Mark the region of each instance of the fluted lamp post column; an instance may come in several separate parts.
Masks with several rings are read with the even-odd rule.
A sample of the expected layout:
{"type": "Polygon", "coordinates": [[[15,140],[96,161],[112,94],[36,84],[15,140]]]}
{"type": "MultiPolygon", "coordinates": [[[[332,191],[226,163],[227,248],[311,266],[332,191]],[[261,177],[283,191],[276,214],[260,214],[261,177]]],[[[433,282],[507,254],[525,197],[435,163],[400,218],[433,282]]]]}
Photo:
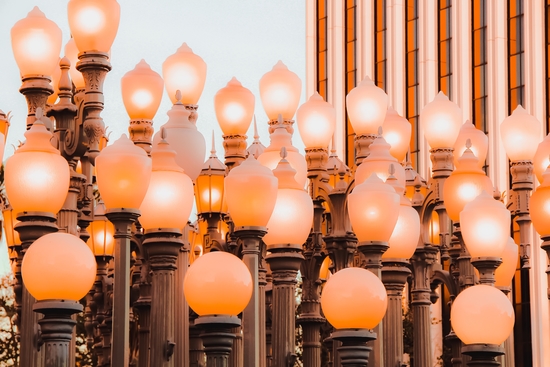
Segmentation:
{"type": "MultiPolygon", "coordinates": [[[[5,170],[5,184],[7,197],[19,221],[15,227],[19,234],[22,245],[19,252],[16,269],[16,277],[19,276],[18,282],[23,282],[18,273],[26,251],[33,242],[45,234],[57,231],[55,214],[62,208],[69,189],[70,171],[68,163],[50,143],[52,135],[46,128],[41,121],[36,121],[25,134],[26,142],[6,161],[5,170]]],[[[34,345],[35,327],[37,316],[32,311],[34,299],[23,284],[21,300],[20,330],[21,338],[21,364],[28,366],[41,366],[40,355],[34,345]]]]}
{"type": "MultiPolygon", "coordinates": [[[[175,365],[173,355],[175,348],[185,348],[185,346],[175,344],[176,301],[178,294],[176,290],[176,281],[174,274],[177,267],[177,260],[183,245],[182,230],[186,224],[192,209],[193,199],[193,182],[175,162],[176,153],[165,140],[161,140],[152,150],[152,169],[151,178],[147,192],[140,207],[141,214],[140,223],[145,231],[143,245],[147,252],[150,266],[152,271],[151,326],[150,351],[150,365],[168,367],[175,365]]],[[[188,323],[188,318],[183,320],[185,328],[188,323]]],[[[187,269],[180,269],[184,277],[187,269]]]]}
{"type": "Polygon", "coordinates": [[[81,312],[83,308],[79,300],[85,296],[95,280],[96,266],[94,255],[85,243],[76,236],[65,233],[52,233],[44,236],[34,242],[27,252],[22,265],[22,274],[24,282],[32,296],[37,300],[33,307],[34,312],[41,313],[45,316],[37,321],[40,326],[39,346],[45,350],[44,367],[50,367],[69,366],[69,350],[73,327],[77,322],[70,317],[76,313],[81,312]]]}
{"type": "Polygon", "coordinates": [[[269,169],[263,166],[251,156],[250,156],[237,167],[231,170],[225,180],[225,190],[228,209],[235,226],[235,234],[242,242],[242,248],[243,260],[252,275],[253,285],[252,299],[243,312],[244,366],[261,366],[260,357],[260,333],[265,330],[265,325],[260,325],[260,311],[265,308],[260,307],[260,295],[258,271],[261,260],[261,240],[267,231],[266,226],[275,206],[277,194],[277,179],[269,169]]]}
{"type": "Polygon", "coordinates": [[[513,329],[515,317],[513,307],[510,301],[501,291],[490,285],[483,284],[470,287],[461,292],[453,302],[451,308],[451,325],[456,334],[464,344],[462,348],[462,353],[470,356],[471,360],[467,362],[467,366],[484,367],[497,367],[501,365],[495,358],[504,354],[504,348],[499,347],[507,338],[513,329]]]}
{"type": "MultiPolygon", "coordinates": [[[[399,216],[400,197],[391,186],[385,183],[373,173],[369,178],[354,188],[348,199],[348,207],[349,215],[353,229],[358,239],[358,251],[362,254],[361,267],[369,270],[381,279],[382,255],[388,248],[388,243],[399,216]]],[[[385,366],[384,360],[383,331],[382,327],[378,326],[376,332],[379,337],[374,343],[374,350],[370,366],[385,366]]]]}
{"type": "Polygon", "coordinates": [[[22,85],[19,91],[26,97],[28,106],[27,129],[34,123],[36,108],[45,109],[48,98],[54,91],[50,83],[54,70],[58,66],[59,56],[61,50],[62,34],[61,29],[52,21],[46,18],[37,6],[26,17],[18,21],[11,29],[11,40],[13,53],[22,77],[22,85]]]}
{"type": "Polygon", "coordinates": [[[418,243],[420,234],[420,219],[418,213],[412,206],[410,201],[404,194],[405,188],[399,185],[397,180],[391,175],[386,182],[393,186],[396,192],[400,197],[400,202],[398,219],[390,238],[388,250],[382,254],[382,265],[381,278],[386,290],[388,298],[388,309],[383,320],[384,334],[384,360],[387,366],[400,366],[403,361],[403,324],[402,299],[404,287],[411,273],[409,260],[413,255],[418,243]]]}
{"type": "Polygon", "coordinates": [[[132,226],[140,215],[139,208],[145,196],[150,181],[152,164],[144,150],[136,146],[123,134],[115,143],[103,149],[96,159],[97,177],[98,188],[107,210],[106,216],[115,226],[115,245],[114,260],[115,274],[114,279],[112,351],[111,364],[115,366],[127,366],[129,362],[129,329],[130,285],[130,242],[132,226]]]}
{"type": "Polygon", "coordinates": [[[250,300],[253,292],[253,280],[247,266],[238,258],[230,253],[215,251],[206,254],[195,260],[189,269],[184,282],[184,290],[185,296],[191,308],[200,316],[194,322],[203,331],[201,335],[207,359],[206,367],[229,367],[229,356],[235,336],[231,329],[240,325],[240,319],[236,316],[242,312],[250,300]]]}
{"type": "Polygon", "coordinates": [[[273,279],[272,300],[272,323],[273,367],[288,367],[295,357],[295,314],[296,310],[295,291],[298,271],[303,260],[302,251],[302,244],[306,241],[309,234],[313,218],[313,204],[308,194],[296,181],[294,177],[296,172],[285,158],[287,151],[283,148],[281,153],[282,159],[273,173],[278,180],[277,202],[267,226],[268,232],[263,239],[266,244],[269,254],[266,258],[271,270],[273,279]]]}
{"type": "Polygon", "coordinates": [[[378,337],[372,330],[378,325],[384,316],[387,306],[387,300],[386,291],[380,279],[370,271],[360,268],[346,268],[335,273],[329,278],[323,289],[321,297],[321,307],[326,318],[336,330],[332,333],[331,337],[342,342],[338,350],[342,366],[347,367],[366,367],[369,363],[369,356],[372,348],[367,346],[367,342],[374,340],[378,337]]]}
{"type": "Polygon", "coordinates": [[[225,155],[225,165],[230,169],[239,164],[245,159],[247,154],[246,133],[251,123],[254,111],[255,97],[248,89],[243,87],[237,79],[233,77],[224,88],[220,89],[216,94],[214,98],[214,106],[217,120],[223,132],[225,155]]]}

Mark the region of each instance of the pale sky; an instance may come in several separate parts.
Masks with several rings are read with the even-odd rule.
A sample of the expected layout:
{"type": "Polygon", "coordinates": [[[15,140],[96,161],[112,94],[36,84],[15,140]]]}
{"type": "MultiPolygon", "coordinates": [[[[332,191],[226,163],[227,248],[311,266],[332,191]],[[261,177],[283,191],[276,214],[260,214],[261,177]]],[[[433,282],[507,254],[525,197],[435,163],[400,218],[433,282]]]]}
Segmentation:
{"type": "MultiPolygon", "coordinates": [[[[122,102],[120,87],[120,78],[143,58],[157,72],[162,75],[162,62],[185,42],[207,63],[207,75],[205,89],[199,101],[199,116],[197,127],[206,139],[209,152],[211,131],[215,130],[217,142],[218,157],[223,161],[222,134],[215,117],[213,102],[214,95],[234,76],[256,96],[255,112],[262,142],[268,147],[267,117],[262,107],[259,95],[259,79],[280,59],[305,82],[305,2],[297,0],[194,0],[159,0],[155,1],[137,0],[118,0],[121,7],[121,18],[118,33],[111,50],[111,61],[113,69],[107,76],[105,84],[105,109],[102,114],[105,124],[111,132],[111,143],[127,130],[129,120],[122,102]]],[[[54,0],[0,0],[0,52],[0,110],[13,112],[4,159],[12,154],[18,141],[23,139],[27,109],[25,99],[18,91],[21,84],[18,68],[12,55],[10,33],[10,28],[36,6],[50,19],[56,22],[63,32],[63,47],[70,38],[66,7],[68,1],[54,0]]],[[[172,107],[166,92],[153,123],[156,129],[167,121],[166,112],[172,107]]],[[[0,273],[7,268],[5,244],[0,245],[0,273]]],[[[293,143],[303,154],[303,144],[295,128],[293,143]]],[[[301,103],[305,102],[305,85],[303,85],[301,103]]],[[[248,135],[250,144],[253,134],[251,129],[248,135]]]]}

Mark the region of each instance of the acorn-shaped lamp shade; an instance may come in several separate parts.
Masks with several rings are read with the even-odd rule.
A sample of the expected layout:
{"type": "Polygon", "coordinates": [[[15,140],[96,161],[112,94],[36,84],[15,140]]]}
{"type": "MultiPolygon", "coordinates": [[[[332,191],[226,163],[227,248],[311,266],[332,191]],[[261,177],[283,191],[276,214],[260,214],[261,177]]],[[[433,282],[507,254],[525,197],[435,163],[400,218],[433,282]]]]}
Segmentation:
{"type": "Polygon", "coordinates": [[[513,238],[509,237],[508,241],[502,254],[502,262],[500,266],[495,270],[495,287],[510,287],[513,278],[515,274],[518,262],[519,253],[518,252],[518,247],[513,238]]]}
{"type": "Polygon", "coordinates": [[[114,235],[115,231],[113,223],[110,222],[105,215],[106,208],[104,204],[101,200],[94,209],[94,220],[89,224],[88,231],[90,236],[87,243],[95,256],[113,256],[115,242],[114,235]]]}
{"type": "Polygon", "coordinates": [[[390,144],[390,154],[397,159],[398,163],[404,161],[409,148],[412,130],[411,125],[407,119],[401,116],[389,105],[382,127],[383,131],[383,136],[387,143],[390,144]]]}
{"type": "Polygon", "coordinates": [[[463,116],[460,107],[449,99],[443,92],[439,92],[432,102],[426,105],[422,110],[420,114],[420,122],[423,129],[426,140],[432,149],[447,148],[453,148],[463,123],[463,116]]]}
{"type": "Polygon", "coordinates": [[[453,329],[456,334],[464,344],[489,344],[500,345],[507,339],[513,329],[515,316],[512,304],[503,292],[494,287],[486,285],[475,285],[461,292],[454,301],[451,308],[451,324],[453,329]]]}
{"type": "Polygon", "coordinates": [[[324,286],[321,297],[321,307],[326,318],[335,329],[344,329],[349,328],[358,329],[372,329],[378,325],[386,313],[387,305],[387,297],[385,288],[381,280],[368,270],[360,268],[346,268],[335,273],[329,278],[324,286]]]}
{"type": "Polygon", "coordinates": [[[383,135],[379,135],[370,146],[370,153],[368,157],[363,160],[357,168],[355,175],[355,180],[356,184],[361,184],[373,173],[377,175],[381,180],[385,181],[389,175],[390,166],[394,166],[394,175],[397,180],[398,185],[404,188],[406,184],[405,170],[397,160],[397,159],[390,154],[391,147],[384,139],[383,135]]]}
{"type": "Polygon", "coordinates": [[[76,90],[85,89],[85,83],[84,78],[81,72],[76,69],[76,66],[78,62],[78,56],[79,52],[73,37],[66,44],[64,49],[65,55],[70,61],[70,66],[69,73],[72,81],[75,86],[76,90]]]}
{"type": "Polygon", "coordinates": [[[144,229],[177,228],[177,229],[185,227],[190,215],[193,205],[194,194],[192,181],[175,161],[176,152],[170,148],[169,144],[162,139],[154,148],[151,153],[152,159],[152,170],[150,183],[140,208],[141,213],[140,222],[144,229]]]}
{"type": "Polygon", "coordinates": [[[46,18],[44,14],[38,7],[34,7],[32,11],[28,13],[27,17],[18,21],[11,29],[11,39],[13,54],[22,76],[31,75],[40,75],[51,76],[58,63],[62,41],[62,34],[61,30],[56,23],[46,18]]]}
{"type": "Polygon", "coordinates": [[[173,104],[179,100],[175,97],[178,90],[182,92],[181,103],[189,105],[197,105],[205,85],[207,66],[203,59],[199,56],[193,53],[192,49],[185,43],[176,51],[176,53],[168,57],[163,63],[162,72],[166,90],[173,104]]]}
{"type": "Polygon", "coordinates": [[[144,150],[134,145],[124,133],[120,138],[111,145],[104,148],[96,158],[97,180],[98,188],[107,209],[119,208],[136,209],[140,208],[142,202],[147,190],[151,176],[152,165],[151,160],[147,155],[144,150]]]}
{"type": "Polygon", "coordinates": [[[488,137],[484,132],[476,128],[470,121],[466,121],[461,127],[457,138],[453,147],[454,149],[453,153],[455,166],[457,166],[459,158],[463,155],[464,151],[467,149],[466,144],[469,139],[470,142],[470,149],[477,158],[478,160],[478,167],[481,168],[484,166],[488,148],[488,137]]]}
{"type": "Polygon", "coordinates": [[[484,190],[482,193],[472,201],[465,205],[463,210],[460,213],[460,220],[462,235],[466,246],[472,258],[479,257],[500,257],[502,254],[509,239],[509,230],[511,224],[510,213],[502,202],[496,200],[484,190]]]}
{"type": "Polygon", "coordinates": [[[187,301],[192,310],[200,316],[213,315],[225,315],[236,316],[244,310],[251,298],[253,287],[252,278],[248,269],[239,258],[229,253],[216,251],[207,253],[195,259],[187,271],[184,283],[184,293],[187,301]]]}
{"type": "Polygon", "coordinates": [[[541,237],[545,237],[550,236],[550,169],[547,169],[544,173],[542,183],[536,189],[531,196],[530,205],[530,213],[533,225],[535,229],[541,237]]]}
{"type": "Polygon", "coordinates": [[[251,91],[243,87],[237,79],[233,77],[224,88],[220,89],[214,97],[214,105],[216,117],[224,135],[245,135],[251,123],[254,112],[255,98],[251,91]]]}
{"type": "Polygon", "coordinates": [[[279,113],[284,120],[292,120],[298,106],[301,93],[302,84],[300,79],[296,74],[289,70],[282,61],[278,61],[272,70],[263,75],[259,82],[260,96],[264,110],[270,120],[277,120],[279,113]]]}
{"type": "Polygon", "coordinates": [[[70,31],[80,52],[97,51],[105,53],[109,52],[116,36],[120,20],[120,6],[116,0],[70,0],[68,4],[68,15],[70,31]]]}
{"type": "Polygon", "coordinates": [[[504,119],[500,126],[500,133],[502,142],[507,155],[512,162],[525,160],[530,161],[534,158],[538,145],[542,138],[542,125],[535,117],[531,115],[519,104],[511,115],[504,119]]]}
{"type": "Polygon", "coordinates": [[[273,175],[272,171],[261,164],[249,154],[248,158],[239,165],[231,170],[225,180],[225,190],[228,209],[236,226],[255,226],[266,227],[275,206],[277,195],[277,178],[273,175]]]}
{"type": "Polygon", "coordinates": [[[124,75],[121,80],[121,88],[124,106],[131,120],[152,120],[158,110],[162,96],[164,83],[160,75],[151,69],[149,65],[142,59],[135,68],[124,75]]]}
{"type": "Polygon", "coordinates": [[[323,99],[316,91],[306,103],[302,104],[298,109],[296,114],[298,127],[302,140],[306,148],[327,148],[333,136],[336,124],[336,113],[334,107],[323,99]]]}
{"type": "Polygon", "coordinates": [[[366,181],[354,188],[348,199],[348,210],[351,223],[354,231],[357,237],[360,242],[369,241],[375,241],[388,242],[394,229],[399,213],[400,197],[390,185],[386,184],[373,173],[366,181]]]}
{"type": "MultiPolygon", "coordinates": [[[[6,162],[5,169],[5,184],[7,197],[15,213],[35,211],[40,212],[47,212],[56,214],[62,207],[68,192],[70,180],[70,170],[67,162],[51,144],[52,135],[40,121],[36,120],[32,127],[25,133],[26,141],[6,162]]],[[[37,118],[41,117],[41,109],[37,109],[37,118]]]]}
{"type": "Polygon", "coordinates": [[[539,183],[543,183],[543,177],[544,173],[550,164],[550,134],[548,134],[542,141],[538,146],[533,159],[534,170],[539,183]]]}
{"type": "Polygon", "coordinates": [[[93,253],[81,239],[73,235],[65,233],[51,233],[41,237],[32,244],[26,251],[21,270],[24,283],[30,294],[37,300],[56,299],[74,301],[78,301],[86,295],[94,283],[96,276],[96,263],[93,253]]]}
{"type": "Polygon", "coordinates": [[[388,96],[381,88],[377,87],[369,77],[365,77],[362,82],[350,91],[346,97],[346,107],[350,121],[354,131],[358,135],[376,134],[379,127],[383,125],[388,107],[388,96]]]}

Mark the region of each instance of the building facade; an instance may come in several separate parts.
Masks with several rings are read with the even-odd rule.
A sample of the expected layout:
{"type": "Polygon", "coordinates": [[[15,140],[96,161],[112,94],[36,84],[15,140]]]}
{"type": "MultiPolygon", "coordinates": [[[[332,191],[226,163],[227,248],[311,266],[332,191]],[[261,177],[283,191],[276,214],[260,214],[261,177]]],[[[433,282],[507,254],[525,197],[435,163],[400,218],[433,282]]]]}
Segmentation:
{"type": "MultiPolygon", "coordinates": [[[[335,135],[335,148],[339,155],[351,168],[354,164],[354,133],[346,114],[345,95],[367,75],[388,94],[390,105],[400,114],[408,119],[412,126],[410,161],[423,178],[430,177],[429,149],[419,122],[420,110],[441,91],[462,108],[464,120],[470,120],[489,137],[489,149],[485,170],[495,186],[505,195],[510,186],[509,163],[500,140],[499,125],[520,104],[542,123],[544,136],[550,130],[550,0],[307,0],[307,48],[306,91],[307,97],[317,91],[336,108],[337,128],[335,135]]],[[[547,281],[544,273],[547,265],[546,253],[538,248],[538,235],[533,231],[529,268],[519,261],[510,296],[516,311],[513,354],[507,358],[507,366],[550,366],[550,327],[548,317],[547,281]]],[[[448,312],[443,291],[443,301],[432,305],[433,324],[432,337],[434,364],[443,353],[442,339],[449,331],[448,312]]],[[[518,235],[515,224],[510,233],[518,235]]]]}

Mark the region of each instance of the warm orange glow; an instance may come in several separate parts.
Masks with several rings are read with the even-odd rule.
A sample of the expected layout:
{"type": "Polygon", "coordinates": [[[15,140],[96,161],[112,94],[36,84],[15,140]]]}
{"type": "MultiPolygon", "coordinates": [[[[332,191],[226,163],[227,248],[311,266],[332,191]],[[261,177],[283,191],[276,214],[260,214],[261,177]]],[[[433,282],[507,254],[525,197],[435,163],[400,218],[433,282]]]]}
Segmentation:
{"type": "Polygon", "coordinates": [[[275,206],[277,195],[277,179],[273,174],[271,170],[263,166],[255,159],[250,154],[249,157],[238,166],[231,170],[225,180],[225,190],[228,209],[236,226],[258,226],[265,227],[267,224],[275,206]]]}
{"type": "Polygon", "coordinates": [[[387,303],[387,297],[385,288],[381,280],[368,270],[360,268],[346,268],[335,273],[328,279],[323,289],[321,297],[321,307],[326,318],[333,327],[337,329],[353,328],[372,329],[378,325],[386,313],[387,303]]]}
{"type": "Polygon", "coordinates": [[[207,66],[201,57],[193,53],[185,42],[176,52],[176,53],[168,57],[163,64],[163,78],[165,82],[165,87],[168,95],[173,103],[177,103],[176,96],[176,91],[180,90],[182,94],[181,102],[184,104],[189,104],[193,105],[197,104],[205,85],[207,66]]]}
{"type": "Polygon", "coordinates": [[[138,209],[140,206],[147,191],[151,175],[152,163],[144,150],[136,146],[123,134],[120,138],[111,145],[104,148],[100,153],[96,159],[97,179],[98,188],[107,209],[118,208],[138,209]]]}
{"type": "Polygon", "coordinates": [[[453,330],[464,344],[473,344],[475,343],[500,345],[507,339],[513,329],[515,317],[513,307],[509,299],[501,291],[494,287],[486,285],[475,285],[461,292],[454,301],[451,308],[451,322],[453,330]]]}
{"type": "Polygon", "coordinates": [[[65,233],[53,233],[42,236],[31,245],[27,250],[24,257],[21,270],[24,284],[33,297],[37,300],[55,299],[62,300],[78,301],[85,296],[94,283],[96,275],[96,263],[93,253],[81,239],[73,235],[65,233]]]}
{"type": "Polygon", "coordinates": [[[511,115],[504,119],[500,126],[501,139],[506,153],[511,161],[533,160],[539,143],[541,142],[542,125],[535,117],[531,115],[519,104],[511,115]]]}
{"type": "Polygon", "coordinates": [[[38,7],[34,7],[32,11],[28,13],[27,17],[18,21],[11,29],[11,40],[13,53],[22,76],[31,75],[33,74],[51,76],[53,74],[58,62],[61,49],[62,37],[61,29],[52,21],[46,18],[38,7]]]}
{"type": "Polygon", "coordinates": [[[294,245],[300,247],[308,238],[311,228],[313,220],[313,203],[307,192],[295,180],[295,171],[286,159],[282,159],[275,170],[273,172],[278,181],[278,188],[275,207],[267,224],[268,233],[264,236],[263,240],[269,248],[279,245],[294,245]]]}
{"type": "Polygon", "coordinates": [[[431,244],[436,245],[440,245],[440,232],[439,215],[435,210],[432,214],[430,218],[429,227],[429,240],[431,244]]]}
{"type": "Polygon", "coordinates": [[[243,311],[251,298],[253,287],[252,279],[249,270],[240,259],[229,253],[216,251],[205,254],[194,261],[187,271],[184,283],[184,294],[189,305],[199,316],[210,315],[225,315],[236,316],[243,311]]]}
{"type": "Polygon", "coordinates": [[[426,105],[420,114],[420,122],[424,130],[426,140],[432,149],[445,148],[453,148],[463,122],[463,116],[462,111],[458,105],[448,99],[448,98],[443,92],[439,92],[432,102],[426,105]]]}
{"type": "Polygon", "coordinates": [[[306,148],[327,148],[333,136],[336,124],[336,113],[334,107],[323,99],[316,91],[305,104],[301,105],[297,112],[297,123],[301,138],[306,148]]]}
{"type": "Polygon", "coordinates": [[[536,189],[531,196],[530,205],[530,213],[533,225],[535,229],[541,236],[545,237],[550,235],[550,170],[547,169],[543,176],[543,182],[536,189]]]}
{"type": "Polygon", "coordinates": [[[223,212],[227,212],[226,202],[224,196],[224,182],[226,167],[216,156],[213,143],[213,148],[211,156],[204,164],[201,173],[195,181],[195,197],[198,214],[209,212],[213,212],[218,213],[223,212]]]}
{"type": "Polygon", "coordinates": [[[265,149],[263,153],[258,156],[258,161],[264,166],[272,170],[276,168],[280,160],[280,154],[281,148],[285,147],[287,151],[287,159],[290,163],[293,169],[296,170],[295,179],[302,187],[305,187],[307,179],[307,164],[303,155],[299,153],[297,148],[292,145],[292,136],[283,125],[278,125],[274,132],[270,134],[270,145],[265,149]]]}
{"type": "Polygon", "coordinates": [[[481,168],[484,166],[488,148],[488,136],[482,131],[477,129],[470,121],[466,121],[459,130],[459,134],[453,147],[454,162],[455,166],[458,165],[459,159],[467,148],[466,147],[467,140],[470,140],[471,145],[470,149],[478,160],[478,167],[481,168]]]}
{"type": "Polygon", "coordinates": [[[361,184],[357,185],[349,196],[348,203],[348,210],[351,223],[357,237],[360,242],[367,241],[377,241],[388,242],[393,231],[398,218],[400,201],[400,197],[390,185],[386,184],[382,181],[373,173],[367,180],[361,184]]]}
{"type": "Polygon", "coordinates": [[[15,225],[19,222],[16,218],[16,213],[11,209],[6,209],[2,211],[3,217],[3,225],[6,238],[6,241],[8,248],[22,244],[19,236],[19,232],[14,229],[15,225]]]}
{"type": "Polygon", "coordinates": [[[482,193],[472,201],[465,205],[460,215],[460,220],[462,235],[466,246],[472,258],[477,257],[501,257],[509,238],[509,230],[511,221],[509,212],[503,203],[494,199],[486,191],[482,191],[482,193]]]}
{"type": "Polygon", "coordinates": [[[418,212],[413,208],[409,199],[402,195],[404,190],[396,187],[396,193],[401,193],[400,198],[400,202],[398,218],[390,238],[389,241],[389,248],[382,256],[383,259],[396,258],[403,259],[407,259],[411,258],[418,244],[420,236],[420,218],[418,212]]]}
{"type": "Polygon", "coordinates": [[[79,52],[75,42],[72,37],[67,43],[64,50],[65,56],[69,59],[70,63],[70,67],[69,72],[71,79],[77,90],[85,88],[85,83],[84,78],[81,72],[76,69],[76,66],[78,62],[78,56],[79,52]]]}
{"type": "Polygon", "coordinates": [[[533,159],[534,171],[539,182],[539,183],[543,183],[543,175],[546,170],[550,164],[550,134],[548,134],[542,141],[538,146],[535,154],[533,159]]]}
{"type": "Polygon", "coordinates": [[[224,135],[245,135],[251,123],[254,112],[255,98],[251,91],[243,87],[237,79],[234,77],[228,82],[227,86],[219,90],[214,97],[214,104],[216,116],[224,135]]]}
{"type": "Polygon", "coordinates": [[[116,36],[120,20],[120,6],[116,0],[70,0],[68,4],[68,15],[70,31],[80,52],[97,51],[106,53],[110,50],[116,36]]]}
{"type": "Polygon", "coordinates": [[[394,171],[393,175],[397,178],[398,186],[405,187],[406,183],[405,175],[405,171],[403,167],[390,153],[390,146],[382,136],[378,136],[370,146],[370,153],[368,157],[363,160],[357,168],[355,175],[355,180],[356,184],[360,184],[366,180],[373,173],[377,175],[381,180],[385,181],[389,176],[390,166],[393,166],[394,171]]]}
{"type": "Polygon", "coordinates": [[[300,78],[296,74],[289,70],[282,61],[278,61],[272,70],[263,75],[260,81],[260,95],[263,107],[269,119],[273,120],[277,119],[280,113],[284,120],[292,120],[298,106],[302,87],[300,78]]]}
{"type": "Polygon", "coordinates": [[[402,162],[406,156],[411,138],[411,124],[408,120],[401,116],[389,105],[382,127],[383,129],[383,136],[387,143],[390,144],[390,154],[397,159],[398,162],[402,162]]]}
{"type": "Polygon", "coordinates": [[[205,159],[206,145],[204,137],[198,130],[195,124],[189,121],[190,112],[186,110],[183,104],[179,103],[173,105],[171,109],[167,114],[170,118],[153,137],[153,144],[157,144],[161,139],[161,131],[165,130],[165,139],[177,153],[176,157],[176,161],[179,166],[183,168],[185,173],[194,181],[200,173],[205,159]]]}
{"type": "Polygon", "coordinates": [[[510,237],[502,254],[502,264],[496,269],[495,274],[495,286],[500,287],[510,287],[513,277],[514,277],[519,258],[518,247],[513,238],[510,237]]]}
{"type": "Polygon", "coordinates": [[[191,180],[175,162],[176,152],[165,142],[161,141],[160,143],[155,145],[151,153],[152,159],[152,171],[150,183],[140,208],[141,213],[140,222],[142,226],[145,230],[151,229],[168,228],[183,228],[186,224],[189,218],[193,204],[193,184],[191,180]]]}
{"type": "Polygon", "coordinates": [[[25,133],[26,143],[16,150],[15,154],[6,160],[5,171],[5,180],[6,194],[15,213],[27,211],[37,211],[57,213],[63,205],[69,189],[70,171],[68,163],[50,143],[52,135],[41,122],[37,122],[25,133]]]}
{"type": "Polygon", "coordinates": [[[331,275],[330,268],[332,266],[332,262],[329,256],[327,256],[322,262],[319,274],[319,279],[323,280],[325,281],[329,279],[331,275]]]}
{"type": "Polygon", "coordinates": [[[373,134],[377,134],[378,128],[383,125],[386,114],[388,103],[388,96],[381,88],[377,87],[369,77],[365,77],[365,79],[356,87],[350,91],[346,98],[346,106],[350,121],[354,130],[357,135],[373,134]]]}
{"type": "Polygon", "coordinates": [[[90,235],[87,243],[95,256],[113,256],[115,243],[114,234],[115,233],[114,226],[105,216],[105,205],[101,202],[96,205],[94,212],[94,219],[88,228],[90,235]]]}
{"type": "Polygon", "coordinates": [[[142,59],[135,68],[124,75],[121,80],[121,86],[123,101],[128,114],[132,120],[137,120],[142,119],[149,120],[153,119],[157,111],[161,101],[163,91],[164,83],[159,74],[152,70],[148,64],[142,59]]]}
{"type": "Polygon", "coordinates": [[[447,179],[443,188],[443,199],[448,214],[452,221],[458,222],[460,213],[464,208],[465,205],[473,200],[483,191],[492,194],[493,190],[493,186],[491,181],[479,167],[478,160],[473,154],[471,150],[466,150],[461,158],[460,157],[455,171],[447,179]]]}

